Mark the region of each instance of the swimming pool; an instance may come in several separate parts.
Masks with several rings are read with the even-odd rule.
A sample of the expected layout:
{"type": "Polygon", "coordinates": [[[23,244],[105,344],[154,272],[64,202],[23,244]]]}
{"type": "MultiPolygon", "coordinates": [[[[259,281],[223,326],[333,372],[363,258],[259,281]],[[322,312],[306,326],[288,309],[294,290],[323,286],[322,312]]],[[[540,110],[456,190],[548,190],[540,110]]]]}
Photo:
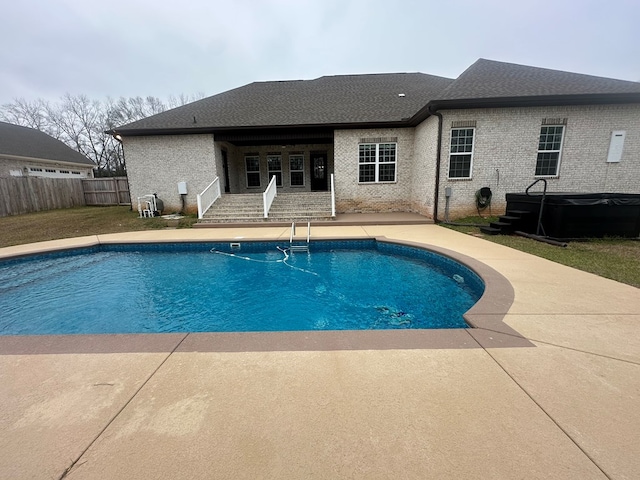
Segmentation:
{"type": "Polygon", "coordinates": [[[485,286],[476,274],[458,262],[426,250],[374,240],[311,242],[310,253],[289,253],[282,242],[202,243],[171,243],[97,246],[0,262],[0,335],[115,333],[204,332],[388,329],[466,328],[462,315],[478,301],[485,286]]]}

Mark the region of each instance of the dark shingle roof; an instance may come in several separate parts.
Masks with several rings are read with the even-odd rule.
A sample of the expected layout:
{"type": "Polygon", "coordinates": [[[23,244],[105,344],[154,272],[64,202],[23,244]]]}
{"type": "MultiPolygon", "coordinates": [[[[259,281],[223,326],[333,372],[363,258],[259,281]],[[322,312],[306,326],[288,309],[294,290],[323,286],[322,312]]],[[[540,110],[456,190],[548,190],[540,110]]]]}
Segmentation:
{"type": "Polygon", "coordinates": [[[401,122],[412,116],[451,83],[452,79],[417,73],[327,76],[313,80],[257,82],[235,89],[117,128],[120,133],[130,130],[165,129],[188,129],[326,125],[385,123],[401,122]],[[195,115],[196,123],[192,122],[195,115]]]}
{"type": "Polygon", "coordinates": [[[415,125],[431,114],[430,108],[466,108],[500,106],[640,102],[640,83],[480,59],[454,80],[420,73],[326,76],[314,80],[257,82],[161,113],[114,129],[119,133],[126,135],[142,135],[160,133],[184,133],[252,128],[287,127],[358,127],[415,125]]]}
{"type": "Polygon", "coordinates": [[[570,95],[592,95],[640,93],[640,83],[547,69],[494,61],[483,59],[479,59],[465,71],[441,93],[437,100],[483,99],[492,98],[570,95]]]}
{"type": "Polygon", "coordinates": [[[94,163],[83,155],[68,146],[62,142],[40,131],[30,128],[3,122],[0,122],[0,155],[9,155],[68,162],[94,167],[94,163]]]}

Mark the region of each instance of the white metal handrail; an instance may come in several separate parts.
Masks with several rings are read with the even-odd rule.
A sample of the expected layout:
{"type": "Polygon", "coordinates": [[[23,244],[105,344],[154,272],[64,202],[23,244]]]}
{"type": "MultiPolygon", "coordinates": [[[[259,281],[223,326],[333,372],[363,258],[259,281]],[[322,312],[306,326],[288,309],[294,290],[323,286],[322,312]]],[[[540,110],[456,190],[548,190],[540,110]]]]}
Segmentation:
{"type": "Polygon", "coordinates": [[[203,192],[197,195],[198,219],[202,219],[207,210],[211,207],[216,200],[221,197],[221,191],[219,177],[216,177],[203,191],[203,192]]]}
{"type": "Polygon", "coordinates": [[[310,232],[311,224],[309,221],[307,224],[307,244],[309,244],[310,240],[310,232]]]}
{"type": "Polygon", "coordinates": [[[277,195],[276,176],[274,175],[271,180],[268,186],[263,194],[264,214],[264,218],[268,218],[268,213],[274,200],[277,195]]]}
{"type": "Polygon", "coordinates": [[[292,222],[291,226],[290,241],[289,243],[291,244],[295,235],[295,226],[296,228],[295,222],[292,222]]]}
{"type": "Polygon", "coordinates": [[[334,217],[336,216],[335,205],[335,187],[334,174],[330,174],[331,194],[331,216],[334,217]]]}

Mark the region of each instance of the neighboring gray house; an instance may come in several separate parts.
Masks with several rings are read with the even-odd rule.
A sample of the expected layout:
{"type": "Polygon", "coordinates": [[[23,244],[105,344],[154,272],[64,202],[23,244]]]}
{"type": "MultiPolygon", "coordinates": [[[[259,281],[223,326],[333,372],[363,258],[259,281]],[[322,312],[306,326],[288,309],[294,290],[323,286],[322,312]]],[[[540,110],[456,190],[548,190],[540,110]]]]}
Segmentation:
{"type": "Polygon", "coordinates": [[[57,178],[92,178],[95,164],[85,156],[74,150],[62,142],[40,131],[34,129],[3,122],[0,122],[0,177],[17,176],[27,176],[57,178]]]}
{"type": "Polygon", "coordinates": [[[547,178],[550,191],[640,193],[640,83],[631,82],[479,59],[455,80],[418,73],[330,76],[307,81],[256,82],[112,130],[123,141],[132,198],[156,192],[170,210],[182,208],[177,182],[187,182],[187,208],[195,210],[196,196],[218,177],[223,194],[263,192],[272,176],[276,176],[279,193],[329,190],[331,173],[335,178],[336,212],[415,212],[431,217],[443,218],[446,187],[450,187],[450,218],[476,212],[475,193],[484,186],[492,189],[494,212],[501,213],[506,192],[521,192],[537,178],[547,178]]]}

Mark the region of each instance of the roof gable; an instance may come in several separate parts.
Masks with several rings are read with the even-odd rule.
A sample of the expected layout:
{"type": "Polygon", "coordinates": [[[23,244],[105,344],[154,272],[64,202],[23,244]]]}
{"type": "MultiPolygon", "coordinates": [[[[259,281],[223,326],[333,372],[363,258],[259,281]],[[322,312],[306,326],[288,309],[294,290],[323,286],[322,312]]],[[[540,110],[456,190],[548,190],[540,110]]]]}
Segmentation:
{"type": "Polygon", "coordinates": [[[81,165],[95,167],[94,163],[86,157],[62,142],[40,131],[30,128],[16,125],[4,122],[0,122],[0,155],[9,155],[75,163],[81,165]]]}

